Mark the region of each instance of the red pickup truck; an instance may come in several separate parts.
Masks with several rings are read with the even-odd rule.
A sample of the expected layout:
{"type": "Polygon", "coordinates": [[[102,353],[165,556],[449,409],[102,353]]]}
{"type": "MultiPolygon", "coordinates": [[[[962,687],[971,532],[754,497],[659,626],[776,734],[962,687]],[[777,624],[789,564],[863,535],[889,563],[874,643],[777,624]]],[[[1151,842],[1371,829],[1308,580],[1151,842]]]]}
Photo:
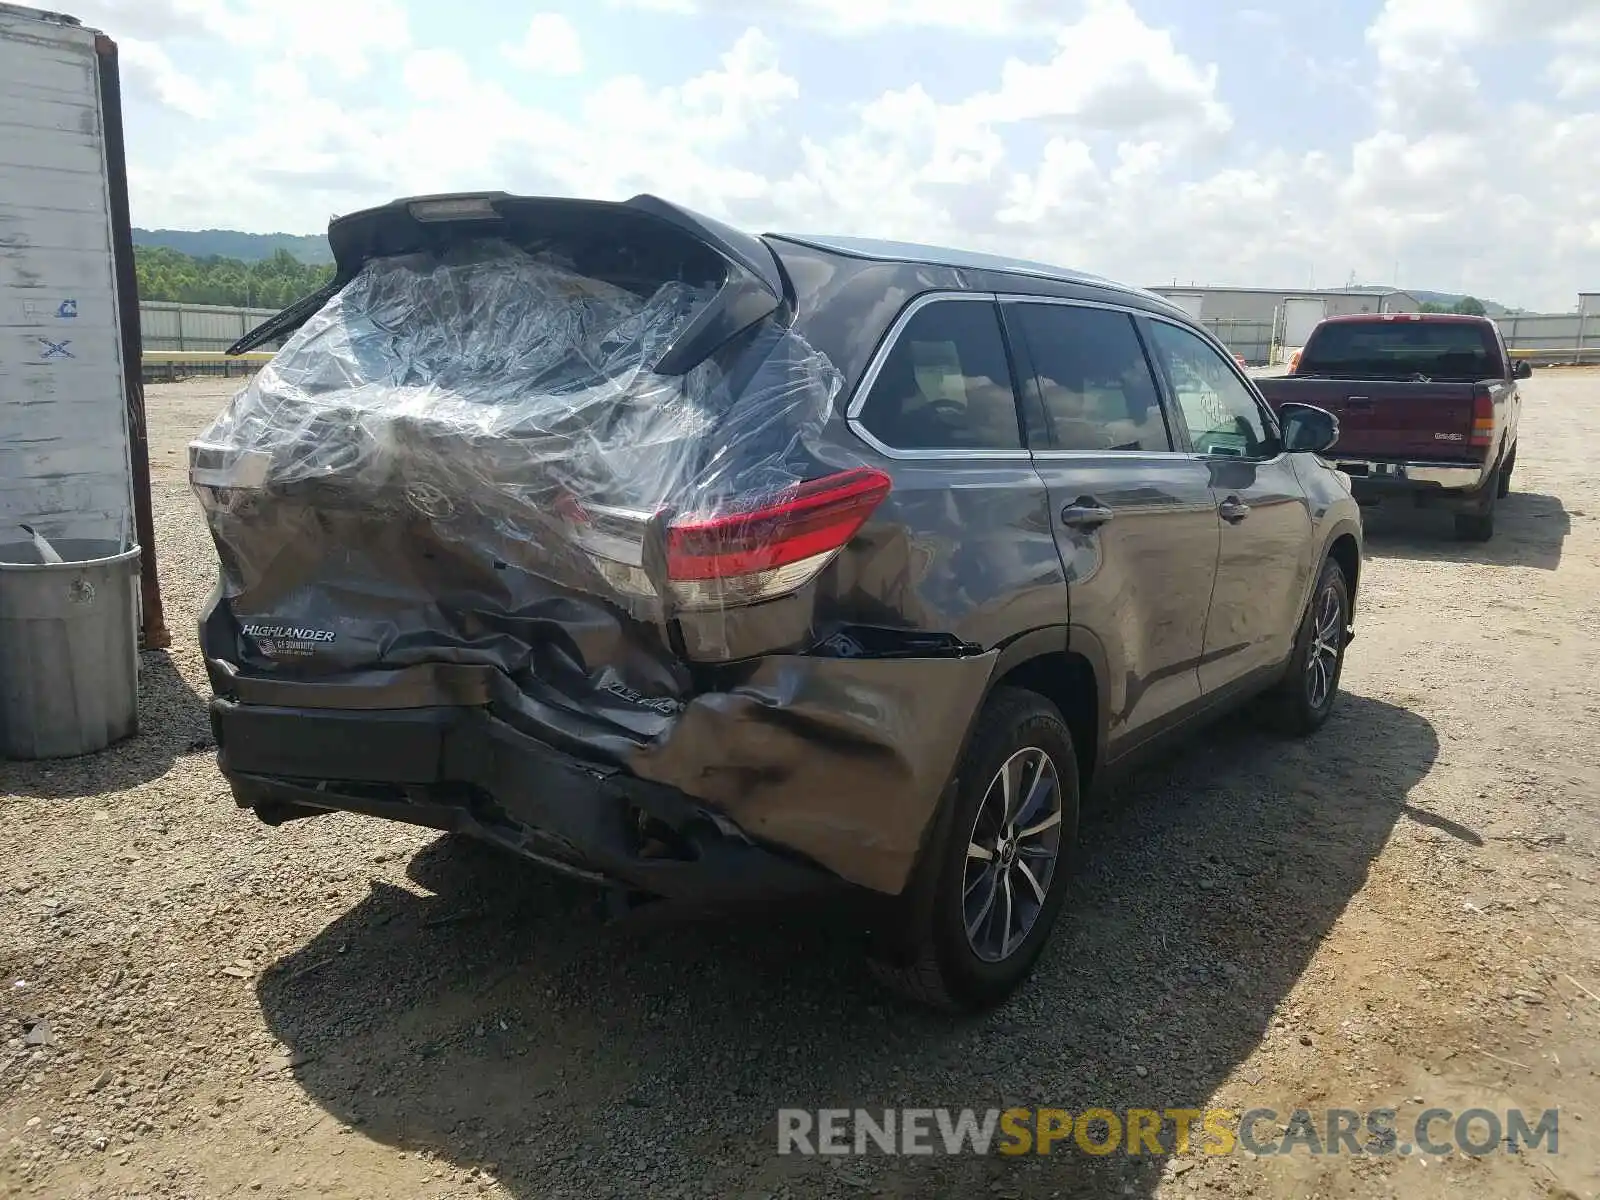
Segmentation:
{"type": "Polygon", "coordinates": [[[1269,404],[1304,403],[1334,412],[1340,423],[1339,440],[1325,456],[1350,477],[1355,498],[1364,505],[1392,501],[1447,508],[1454,513],[1457,536],[1482,542],[1493,536],[1496,502],[1508,493],[1516,459],[1520,398],[1518,382],[1531,374],[1526,362],[1512,362],[1496,324],[1487,318],[1445,314],[1367,314],[1326,319],[1314,328],[1289,375],[1257,380],[1269,404]]]}

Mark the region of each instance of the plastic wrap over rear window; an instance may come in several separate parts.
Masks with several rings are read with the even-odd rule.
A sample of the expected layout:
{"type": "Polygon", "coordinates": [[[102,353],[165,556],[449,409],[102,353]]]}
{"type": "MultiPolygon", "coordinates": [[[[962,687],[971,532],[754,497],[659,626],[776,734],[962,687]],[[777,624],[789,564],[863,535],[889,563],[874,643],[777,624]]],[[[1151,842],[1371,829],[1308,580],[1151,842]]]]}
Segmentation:
{"type": "Polygon", "coordinates": [[[661,616],[660,580],[652,578],[649,525],[666,515],[735,512],[816,475],[813,449],[842,381],[830,361],[791,330],[767,320],[682,375],[655,374],[650,367],[714,296],[714,286],[672,278],[625,287],[581,273],[567,261],[492,240],[372,261],[302,327],[198,439],[190,455],[232,592],[268,587],[280,541],[297,536],[297,523],[357,511],[366,519],[425,522],[430,535],[651,617],[661,616]]]}

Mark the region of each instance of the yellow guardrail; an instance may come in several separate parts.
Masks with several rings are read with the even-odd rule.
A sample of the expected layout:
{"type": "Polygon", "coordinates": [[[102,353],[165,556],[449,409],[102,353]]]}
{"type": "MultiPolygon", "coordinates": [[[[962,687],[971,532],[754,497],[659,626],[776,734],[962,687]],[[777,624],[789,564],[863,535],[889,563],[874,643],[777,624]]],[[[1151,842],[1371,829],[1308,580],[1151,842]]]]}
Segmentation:
{"type": "Polygon", "coordinates": [[[273,359],[275,351],[252,351],[237,355],[231,355],[218,351],[180,351],[148,350],[141,353],[142,361],[147,364],[207,364],[264,363],[273,359]]]}
{"type": "Polygon", "coordinates": [[[1514,358],[1530,358],[1538,360],[1548,360],[1550,365],[1600,365],[1600,343],[1589,343],[1581,347],[1557,347],[1528,349],[1524,348],[1508,348],[1508,353],[1514,358]]]}

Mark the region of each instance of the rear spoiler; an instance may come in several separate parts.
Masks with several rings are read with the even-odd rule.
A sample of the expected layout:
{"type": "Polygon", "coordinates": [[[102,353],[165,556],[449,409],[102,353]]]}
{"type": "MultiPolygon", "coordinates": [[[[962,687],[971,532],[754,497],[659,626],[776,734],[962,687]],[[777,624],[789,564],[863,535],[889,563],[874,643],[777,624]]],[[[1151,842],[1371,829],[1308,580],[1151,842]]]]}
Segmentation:
{"type": "Polygon", "coordinates": [[[332,220],[327,235],[336,263],[335,278],[322,289],[301,299],[246,334],[227,349],[230,355],[241,354],[298,330],[371,259],[415,252],[441,245],[445,231],[482,224],[485,235],[501,230],[548,235],[554,242],[600,235],[612,244],[660,236],[690,240],[716,256],[725,267],[724,282],[713,299],[653,365],[657,374],[683,374],[739,333],[784,306],[789,293],[775,257],[760,239],[645,193],[623,202],[512,196],[502,191],[411,197],[332,220]]]}

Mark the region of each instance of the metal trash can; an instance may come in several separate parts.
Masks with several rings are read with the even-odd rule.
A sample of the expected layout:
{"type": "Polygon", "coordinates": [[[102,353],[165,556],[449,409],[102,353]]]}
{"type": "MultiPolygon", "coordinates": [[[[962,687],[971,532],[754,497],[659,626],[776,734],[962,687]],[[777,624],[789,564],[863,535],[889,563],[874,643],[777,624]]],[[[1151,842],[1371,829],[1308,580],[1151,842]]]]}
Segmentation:
{"type": "Polygon", "coordinates": [[[64,562],[46,562],[32,542],[8,540],[0,545],[0,757],[16,759],[60,758],[91,753],[138,732],[138,616],[141,548],[111,541],[63,540],[52,543],[64,562]]]}

